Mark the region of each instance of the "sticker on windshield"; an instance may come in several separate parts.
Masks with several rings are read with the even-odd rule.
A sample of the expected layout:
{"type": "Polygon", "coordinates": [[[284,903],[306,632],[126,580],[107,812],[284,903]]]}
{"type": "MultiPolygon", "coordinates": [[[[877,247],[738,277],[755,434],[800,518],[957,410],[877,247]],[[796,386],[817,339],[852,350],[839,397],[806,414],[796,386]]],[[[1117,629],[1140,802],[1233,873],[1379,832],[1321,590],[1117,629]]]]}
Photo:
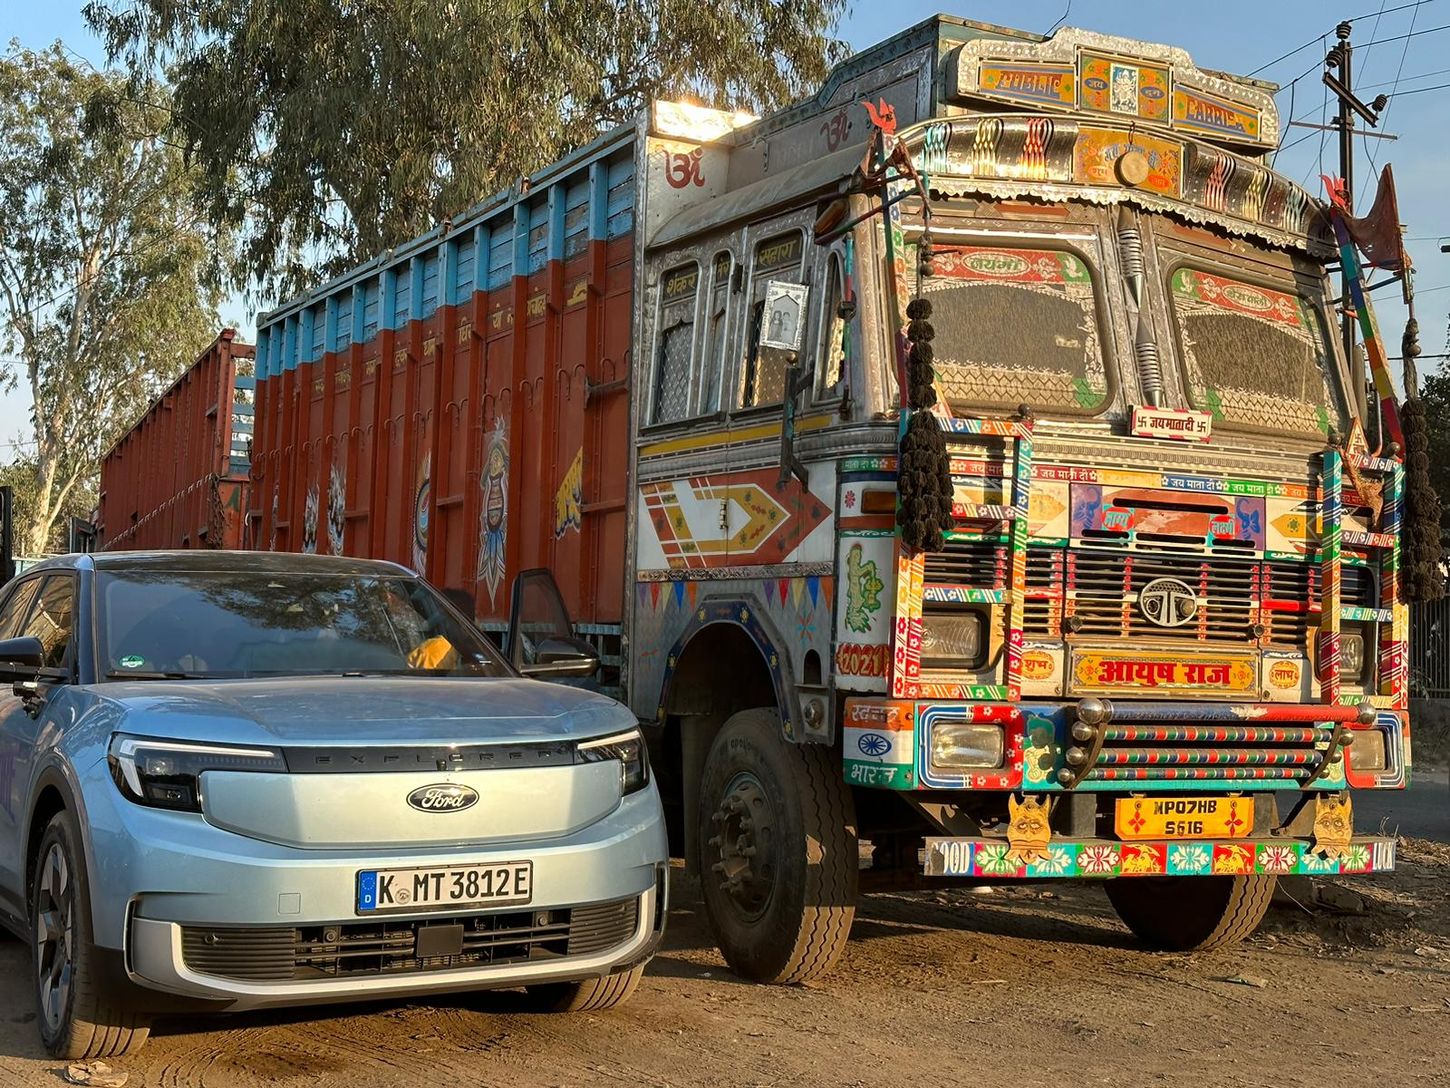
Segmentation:
{"type": "Polygon", "coordinates": [[[135,669],[141,667],[144,663],[144,658],[137,655],[129,655],[120,658],[118,664],[122,667],[128,669],[135,669]]]}

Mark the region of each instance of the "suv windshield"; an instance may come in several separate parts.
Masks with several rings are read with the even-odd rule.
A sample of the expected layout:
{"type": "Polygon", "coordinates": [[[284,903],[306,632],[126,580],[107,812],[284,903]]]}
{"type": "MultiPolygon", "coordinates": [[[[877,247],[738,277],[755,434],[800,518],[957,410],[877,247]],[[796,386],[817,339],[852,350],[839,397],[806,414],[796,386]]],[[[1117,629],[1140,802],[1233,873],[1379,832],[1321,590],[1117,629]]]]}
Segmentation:
{"type": "Polygon", "coordinates": [[[97,573],[101,668],[107,679],[234,678],[267,675],[330,675],[361,673],[400,675],[503,676],[510,672],[479,631],[459,621],[424,582],[402,575],[295,573],[267,574],[140,570],[97,573]]]}

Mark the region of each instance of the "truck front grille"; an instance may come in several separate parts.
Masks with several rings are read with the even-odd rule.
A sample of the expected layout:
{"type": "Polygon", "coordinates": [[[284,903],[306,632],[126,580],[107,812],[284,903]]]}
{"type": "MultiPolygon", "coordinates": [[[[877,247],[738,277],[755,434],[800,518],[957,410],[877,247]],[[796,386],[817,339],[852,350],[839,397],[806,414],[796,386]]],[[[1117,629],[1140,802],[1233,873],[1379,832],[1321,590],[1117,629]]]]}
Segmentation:
{"type": "Polygon", "coordinates": [[[202,974],[247,981],[295,981],[414,973],[589,956],[626,943],[634,934],[638,920],[639,899],[631,899],[568,909],[536,910],[421,920],[367,920],[292,928],[182,927],[182,955],[187,968],[202,974]],[[429,926],[461,926],[463,930],[461,954],[423,957],[418,954],[419,931],[429,926]]]}
{"type": "Polygon", "coordinates": [[[1067,551],[1066,576],[1072,613],[1081,624],[1077,632],[1085,638],[1104,637],[1123,640],[1140,636],[1188,640],[1243,641],[1250,637],[1254,602],[1258,587],[1258,565],[1253,559],[1238,556],[1186,555],[1146,551],[1104,550],[1084,548],[1067,551]],[[1165,578],[1180,581],[1198,592],[1200,601],[1195,620],[1179,627],[1159,627],[1149,623],[1138,607],[1138,595],[1150,582],[1165,578]]]}

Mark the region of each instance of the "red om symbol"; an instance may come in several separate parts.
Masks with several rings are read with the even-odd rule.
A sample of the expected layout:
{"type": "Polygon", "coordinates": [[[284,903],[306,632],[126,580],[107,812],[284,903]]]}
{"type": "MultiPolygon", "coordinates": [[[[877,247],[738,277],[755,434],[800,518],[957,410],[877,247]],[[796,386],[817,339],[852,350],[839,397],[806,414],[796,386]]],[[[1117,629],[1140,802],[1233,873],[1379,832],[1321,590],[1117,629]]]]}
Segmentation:
{"type": "Polygon", "coordinates": [[[662,152],[665,159],[665,179],[673,189],[682,189],[692,183],[699,188],[706,183],[701,169],[702,148],[696,148],[689,152],[662,152]]]}
{"type": "Polygon", "coordinates": [[[822,122],[820,132],[826,139],[828,150],[833,152],[839,148],[849,134],[851,126],[846,107],[842,106],[829,120],[822,122]]]}

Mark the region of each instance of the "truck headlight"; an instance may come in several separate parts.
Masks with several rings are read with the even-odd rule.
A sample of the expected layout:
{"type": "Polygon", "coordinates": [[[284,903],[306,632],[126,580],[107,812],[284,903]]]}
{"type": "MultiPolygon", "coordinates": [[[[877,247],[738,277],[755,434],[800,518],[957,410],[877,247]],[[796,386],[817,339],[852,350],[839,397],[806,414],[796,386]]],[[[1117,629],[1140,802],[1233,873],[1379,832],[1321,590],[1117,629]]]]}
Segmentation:
{"type": "Polygon", "coordinates": [[[1340,676],[1341,682],[1358,683],[1364,679],[1366,663],[1366,636],[1361,632],[1347,632],[1340,635],[1340,651],[1341,655],[1340,676]]]}
{"type": "Polygon", "coordinates": [[[1385,732],[1380,728],[1363,730],[1354,730],[1349,733],[1352,740],[1347,750],[1350,770],[1358,774],[1382,772],[1388,770],[1388,758],[1385,732]]]}
{"type": "Polygon", "coordinates": [[[287,765],[282,753],[270,748],[219,745],[117,734],[113,738],[107,756],[113,779],[122,793],[136,803],[175,810],[200,812],[202,808],[201,775],[207,771],[250,771],[286,773],[287,765]]]}
{"type": "Polygon", "coordinates": [[[922,618],[921,664],[928,668],[975,667],[981,663],[983,644],[983,617],[978,611],[954,611],[950,612],[926,612],[922,618]]]}
{"type": "Polygon", "coordinates": [[[941,722],[933,726],[931,740],[931,763],[933,768],[949,770],[998,768],[1002,765],[1005,751],[1004,734],[1001,726],[961,722],[941,722]]]}
{"type": "Polygon", "coordinates": [[[645,788],[649,781],[648,757],[644,739],[638,728],[601,738],[579,742],[576,748],[581,761],[586,763],[619,760],[621,767],[621,790],[624,795],[645,788]]]}

